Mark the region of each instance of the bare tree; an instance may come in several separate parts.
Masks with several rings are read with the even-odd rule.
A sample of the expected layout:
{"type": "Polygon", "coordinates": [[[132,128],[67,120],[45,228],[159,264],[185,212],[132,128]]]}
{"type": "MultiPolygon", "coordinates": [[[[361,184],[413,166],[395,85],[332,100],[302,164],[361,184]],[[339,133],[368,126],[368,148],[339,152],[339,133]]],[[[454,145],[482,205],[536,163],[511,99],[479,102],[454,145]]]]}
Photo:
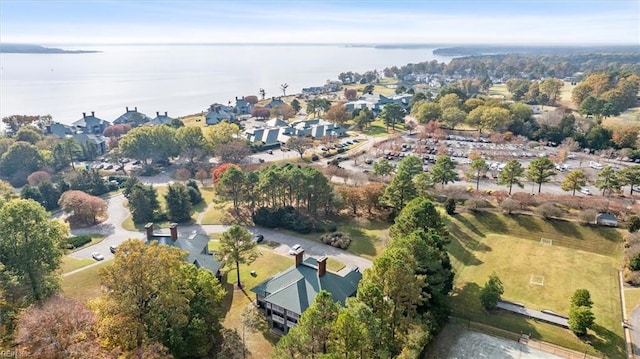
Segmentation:
{"type": "Polygon", "coordinates": [[[261,94],[261,99],[264,100],[266,95],[266,90],[265,92],[264,88],[260,88],[259,90],[260,96],[261,94]]]}
{"type": "Polygon", "coordinates": [[[283,96],[286,96],[286,91],[289,86],[288,83],[284,83],[280,85],[281,90],[282,88],[283,96]]]}

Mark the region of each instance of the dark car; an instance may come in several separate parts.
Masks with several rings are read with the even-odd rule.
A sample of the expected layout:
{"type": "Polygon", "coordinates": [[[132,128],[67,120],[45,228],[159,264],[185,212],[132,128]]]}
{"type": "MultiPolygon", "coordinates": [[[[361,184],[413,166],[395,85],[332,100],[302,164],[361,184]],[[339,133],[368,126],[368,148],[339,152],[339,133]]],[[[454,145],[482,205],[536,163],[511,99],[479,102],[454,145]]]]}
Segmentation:
{"type": "Polygon", "coordinates": [[[111,245],[109,248],[110,252],[115,254],[116,251],[118,246],[116,245],[111,245]]]}
{"type": "Polygon", "coordinates": [[[264,236],[262,234],[258,234],[253,237],[255,238],[253,238],[256,243],[262,243],[260,242],[264,241],[264,236]]]}

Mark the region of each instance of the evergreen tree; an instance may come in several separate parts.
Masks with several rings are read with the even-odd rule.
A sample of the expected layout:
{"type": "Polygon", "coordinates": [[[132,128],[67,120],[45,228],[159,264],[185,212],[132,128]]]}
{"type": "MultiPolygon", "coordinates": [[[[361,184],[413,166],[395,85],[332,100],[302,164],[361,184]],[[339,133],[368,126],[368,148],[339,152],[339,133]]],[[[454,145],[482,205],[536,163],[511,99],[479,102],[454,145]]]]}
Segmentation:
{"type": "Polygon", "coordinates": [[[518,160],[509,160],[503,169],[499,174],[497,184],[500,185],[508,186],[509,190],[509,194],[511,194],[513,185],[515,184],[521,188],[524,187],[520,179],[525,171],[522,166],[518,160]]]}
{"type": "Polygon", "coordinates": [[[532,182],[538,184],[538,193],[540,193],[542,184],[550,181],[550,177],[556,174],[554,170],[555,167],[552,161],[545,157],[541,157],[532,161],[527,168],[526,177],[532,182]]]}
{"type": "Polygon", "coordinates": [[[456,180],[457,175],[455,169],[456,165],[449,156],[441,156],[436,159],[436,162],[430,171],[431,177],[433,182],[441,184],[443,188],[447,184],[456,180]]]}
{"type": "Polygon", "coordinates": [[[181,223],[189,221],[191,218],[191,211],[192,207],[191,200],[187,187],[183,184],[179,183],[180,184],[169,185],[167,194],[165,196],[167,207],[167,215],[169,219],[174,222],[181,223]]]}
{"type": "Polygon", "coordinates": [[[495,309],[499,300],[501,299],[501,295],[504,293],[504,289],[503,285],[501,281],[494,271],[490,276],[484,287],[480,290],[480,301],[483,307],[488,310],[495,309]]]}
{"type": "Polygon", "coordinates": [[[416,175],[422,172],[422,160],[415,156],[407,156],[399,162],[396,174],[389,185],[386,188],[383,197],[383,202],[390,206],[397,212],[401,211],[407,202],[416,197],[417,193],[413,180],[416,175]]]}

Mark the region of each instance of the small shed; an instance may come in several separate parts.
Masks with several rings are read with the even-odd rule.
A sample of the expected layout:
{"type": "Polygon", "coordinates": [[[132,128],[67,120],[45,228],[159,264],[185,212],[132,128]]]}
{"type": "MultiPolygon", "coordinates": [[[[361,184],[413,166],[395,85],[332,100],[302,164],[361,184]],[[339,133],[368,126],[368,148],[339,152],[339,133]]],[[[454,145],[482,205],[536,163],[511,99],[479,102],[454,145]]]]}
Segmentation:
{"type": "Polygon", "coordinates": [[[601,225],[613,227],[617,227],[618,223],[616,216],[610,213],[598,213],[596,216],[596,221],[595,221],[597,225],[601,225]]]}

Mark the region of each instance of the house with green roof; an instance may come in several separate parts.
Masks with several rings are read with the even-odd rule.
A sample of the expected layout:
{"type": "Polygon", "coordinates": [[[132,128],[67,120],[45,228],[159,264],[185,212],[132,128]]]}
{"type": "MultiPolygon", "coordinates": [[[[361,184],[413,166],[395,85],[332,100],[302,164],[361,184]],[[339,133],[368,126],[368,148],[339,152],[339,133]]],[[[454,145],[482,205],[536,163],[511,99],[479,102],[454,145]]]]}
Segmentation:
{"type": "Polygon", "coordinates": [[[295,254],[296,258],[294,266],[269,278],[250,290],[256,294],[256,301],[258,306],[263,309],[272,331],[284,335],[293,327],[297,326],[300,316],[313,302],[317,294],[322,290],[331,293],[333,300],[345,305],[346,299],[356,294],[358,283],[363,278],[357,266],[347,270],[348,272],[343,275],[327,271],[326,265],[327,257],[316,259],[312,257],[304,257],[304,251],[301,247],[295,254]]]}
{"type": "Polygon", "coordinates": [[[224,264],[216,259],[208,250],[209,237],[205,234],[194,231],[186,235],[178,232],[178,225],[175,223],[170,223],[169,232],[161,231],[154,231],[154,226],[152,222],[145,225],[146,237],[146,244],[150,244],[154,241],[161,245],[166,245],[175,247],[188,253],[186,261],[193,264],[198,268],[204,268],[212,272],[220,281],[221,275],[220,270],[224,264]]]}

